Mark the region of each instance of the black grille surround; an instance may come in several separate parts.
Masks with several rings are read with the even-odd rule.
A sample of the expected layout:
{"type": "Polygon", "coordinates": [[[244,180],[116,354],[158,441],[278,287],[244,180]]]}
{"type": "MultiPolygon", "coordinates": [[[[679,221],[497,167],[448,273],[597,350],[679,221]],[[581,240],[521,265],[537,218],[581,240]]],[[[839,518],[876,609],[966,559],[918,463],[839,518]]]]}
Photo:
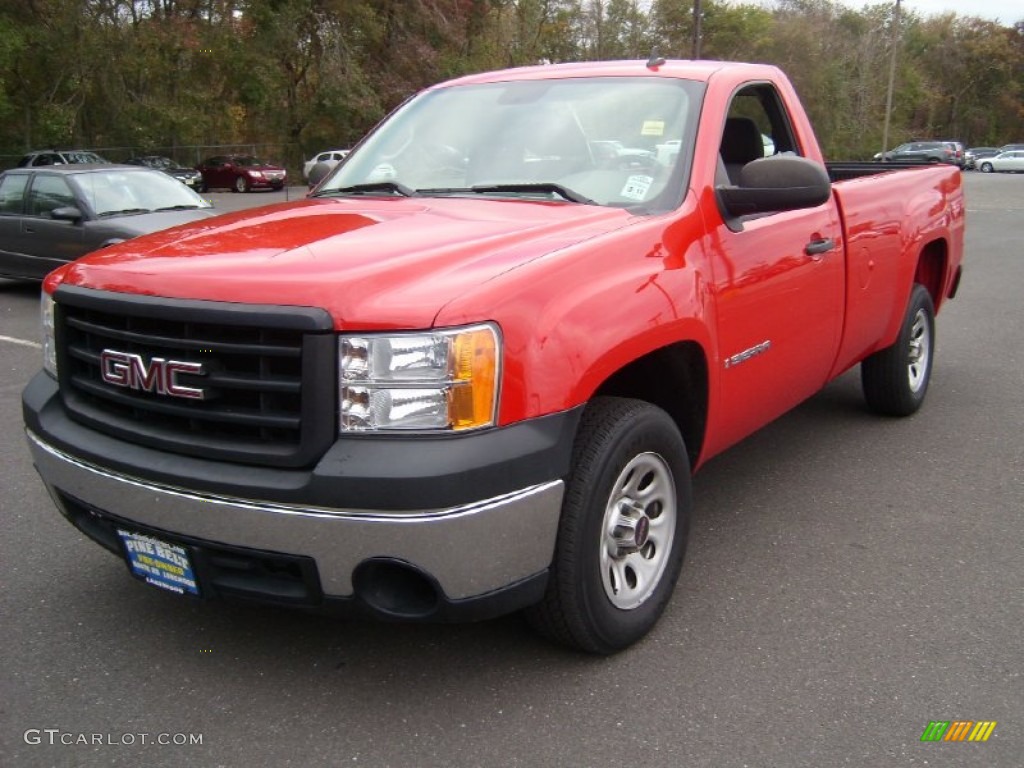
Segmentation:
{"type": "Polygon", "coordinates": [[[330,313],[317,308],[170,299],[63,286],[55,291],[55,329],[60,389],[65,409],[74,420],[125,441],[185,455],[250,464],[292,468],[312,466],[337,438],[337,345],[330,313]],[[203,375],[178,374],[179,385],[203,390],[203,399],[189,399],[104,382],[99,358],[105,349],[135,357],[148,367],[155,358],[203,364],[203,375]]]}

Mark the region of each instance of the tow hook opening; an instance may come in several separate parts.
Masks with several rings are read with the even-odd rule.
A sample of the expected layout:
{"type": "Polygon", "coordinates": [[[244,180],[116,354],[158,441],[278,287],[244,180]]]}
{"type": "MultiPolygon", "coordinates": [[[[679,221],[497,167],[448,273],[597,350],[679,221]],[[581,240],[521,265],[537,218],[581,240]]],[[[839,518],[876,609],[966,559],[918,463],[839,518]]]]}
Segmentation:
{"type": "Polygon", "coordinates": [[[358,566],[353,575],[353,585],[356,596],[374,611],[387,617],[406,619],[420,619],[429,617],[436,612],[440,603],[440,589],[435,580],[410,564],[399,560],[385,559],[366,560],[358,566]]]}

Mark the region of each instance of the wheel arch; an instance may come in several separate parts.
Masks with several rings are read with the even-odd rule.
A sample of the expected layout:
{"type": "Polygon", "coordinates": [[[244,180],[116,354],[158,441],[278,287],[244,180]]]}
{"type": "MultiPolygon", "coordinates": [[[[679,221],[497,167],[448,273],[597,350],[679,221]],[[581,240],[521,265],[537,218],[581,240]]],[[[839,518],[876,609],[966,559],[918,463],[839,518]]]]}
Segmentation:
{"type": "Polygon", "coordinates": [[[666,411],[678,427],[685,443],[691,467],[696,466],[703,447],[708,415],[709,382],[707,356],[702,346],[697,341],[681,341],[658,348],[630,362],[607,377],[595,390],[592,397],[611,396],[646,401],[666,411]]]}
{"type": "Polygon", "coordinates": [[[913,283],[922,285],[929,291],[936,313],[940,306],[947,293],[946,287],[949,283],[949,247],[946,240],[939,238],[931,241],[924,245],[919,255],[914,274],[913,283]]]}

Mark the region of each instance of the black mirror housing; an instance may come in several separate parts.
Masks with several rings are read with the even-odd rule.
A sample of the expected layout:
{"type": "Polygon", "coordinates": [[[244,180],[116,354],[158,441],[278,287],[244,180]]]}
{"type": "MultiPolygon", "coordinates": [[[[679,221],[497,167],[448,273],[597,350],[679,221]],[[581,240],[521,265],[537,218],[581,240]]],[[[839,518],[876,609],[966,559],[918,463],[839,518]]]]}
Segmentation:
{"type": "Polygon", "coordinates": [[[831,182],[824,166],[809,159],[793,155],[780,155],[755,160],[745,165],[740,171],[739,184],[735,186],[718,186],[717,192],[723,208],[730,217],[737,217],[815,207],[828,201],[831,196],[831,182]]]}
{"type": "Polygon", "coordinates": [[[83,219],[83,213],[79,208],[71,206],[66,206],[53,209],[50,213],[51,218],[57,220],[63,220],[75,222],[83,219]]]}

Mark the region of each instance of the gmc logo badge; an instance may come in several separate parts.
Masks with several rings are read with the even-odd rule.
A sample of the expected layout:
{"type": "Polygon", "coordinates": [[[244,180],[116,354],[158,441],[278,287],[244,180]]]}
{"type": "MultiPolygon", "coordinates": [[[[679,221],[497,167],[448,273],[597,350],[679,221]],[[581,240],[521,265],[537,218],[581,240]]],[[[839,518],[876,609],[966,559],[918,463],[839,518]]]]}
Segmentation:
{"type": "Polygon", "coordinates": [[[202,400],[206,396],[203,389],[185,386],[179,383],[178,374],[205,375],[203,363],[177,361],[154,357],[147,364],[141,355],[106,349],[100,355],[101,378],[104,382],[118,387],[189,399],[202,400]]]}

